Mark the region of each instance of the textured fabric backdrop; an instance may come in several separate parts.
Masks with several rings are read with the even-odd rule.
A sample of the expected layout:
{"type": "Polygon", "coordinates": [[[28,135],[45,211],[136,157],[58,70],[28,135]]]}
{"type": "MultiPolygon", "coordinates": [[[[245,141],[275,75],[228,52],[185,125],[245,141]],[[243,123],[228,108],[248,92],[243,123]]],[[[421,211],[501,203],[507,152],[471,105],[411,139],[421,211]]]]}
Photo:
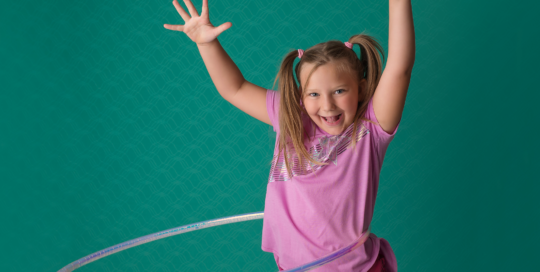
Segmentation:
{"type": "MultiPolygon", "coordinates": [[[[238,214],[263,211],[266,188],[275,135],[271,127],[243,113],[220,97],[210,78],[195,44],[183,33],[164,29],[163,24],[184,24],[170,1],[7,1],[0,10],[0,139],[1,271],[55,271],[84,256],[137,237],[191,223],[238,214]]],[[[540,193],[538,127],[540,93],[538,87],[539,39],[538,1],[442,1],[412,0],[416,32],[416,60],[400,129],[385,157],[372,231],[389,241],[397,257],[399,271],[534,271],[540,236],[539,204],[536,197],[540,193]]],[[[230,21],[234,25],[217,38],[250,82],[270,89],[282,58],[290,50],[309,47],[331,39],[346,41],[350,36],[364,32],[377,38],[388,53],[388,0],[323,1],[317,0],[234,1],[210,0],[210,20],[215,26],[230,21]]],[[[277,271],[273,256],[261,250],[262,219],[200,230],[135,247],[84,266],[79,271],[277,271]]],[[[200,13],[202,0],[193,1],[200,13]]]]}

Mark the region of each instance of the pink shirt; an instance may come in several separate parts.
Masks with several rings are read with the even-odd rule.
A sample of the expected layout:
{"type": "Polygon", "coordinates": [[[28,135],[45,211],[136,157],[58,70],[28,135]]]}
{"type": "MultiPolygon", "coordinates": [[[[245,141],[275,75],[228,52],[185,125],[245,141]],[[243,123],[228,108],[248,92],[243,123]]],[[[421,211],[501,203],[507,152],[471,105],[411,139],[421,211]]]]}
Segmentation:
{"type": "MultiPolygon", "coordinates": [[[[265,203],[261,250],[273,253],[277,264],[280,270],[290,269],[315,260],[350,244],[359,238],[362,233],[367,231],[373,215],[379,182],[379,175],[387,148],[399,126],[390,135],[379,126],[364,121],[359,125],[355,150],[348,146],[352,132],[352,124],[340,135],[334,136],[317,127],[313,141],[305,143],[309,153],[319,161],[330,162],[329,166],[307,165],[308,173],[301,175],[293,170],[292,178],[287,174],[282,155],[277,159],[279,132],[279,120],[278,116],[280,93],[272,90],[267,90],[266,103],[269,116],[274,129],[277,134],[273,162],[270,172],[265,203]]],[[[367,272],[376,260],[379,249],[387,261],[389,272],[397,272],[397,261],[388,241],[371,233],[364,244],[342,257],[312,271],[319,272],[367,272]]],[[[367,119],[376,121],[371,99],[366,114],[367,119]]],[[[311,134],[312,129],[310,120],[308,116],[303,120],[311,134]]],[[[294,162],[298,163],[297,156],[293,155],[294,162]]]]}

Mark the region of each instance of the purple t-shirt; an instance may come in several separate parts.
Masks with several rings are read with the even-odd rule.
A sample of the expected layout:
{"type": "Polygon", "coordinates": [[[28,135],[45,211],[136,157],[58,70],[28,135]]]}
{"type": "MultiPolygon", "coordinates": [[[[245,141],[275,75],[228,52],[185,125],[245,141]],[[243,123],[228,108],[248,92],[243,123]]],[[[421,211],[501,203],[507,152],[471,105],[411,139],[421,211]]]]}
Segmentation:
{"type": "MultiPolygon", "coordinates": [[[[270,172],[265,203],[261,250],[273,253],[279,270],[290,269],[311,262],[352,243],[368,230],[373,215],[379,182],[379,175],[387,148],[398,128],[399,124],[391,135],[378,126],[362,120],[358,127],[356,148],[348,147],[352,135],[353,123],[340,135],[332,135],[316,126],[315,136],[310,143],[305,143],[309,153],[319,161],[330,163],[320,166],[303,161],[305,172],[301,174],[293,166],[292,177],[287,174],[283,159],[283,152],[278,159],[279,120],[278,116],[280,93],[272,90],[267,90],[266,102],[267,110],[274,130],[277,134],[274,155],[270,172]]],[[[374,263],[380,250],[387,262],[388,272],[397,272],[397,263],[394,253],[387,240],[378,237],[372,232],[364,244],[342,257],[312,271],[319,272],[366,272],[374,263]]],[[[376,122],[371,99],[365,117],[376,122]]],[[[309,132],[313,131],[310,119],[306,116],[303,121],[309,132]]],[[[297,167],[299,161],[294,153],[291,158],[297,167]]]]}

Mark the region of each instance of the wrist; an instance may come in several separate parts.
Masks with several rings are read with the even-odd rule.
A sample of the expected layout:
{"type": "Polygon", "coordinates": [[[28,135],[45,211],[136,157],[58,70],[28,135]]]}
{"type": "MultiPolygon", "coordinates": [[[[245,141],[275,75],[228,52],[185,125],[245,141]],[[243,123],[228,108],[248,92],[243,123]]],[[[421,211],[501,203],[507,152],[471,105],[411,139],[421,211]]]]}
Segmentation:
{"type": "Polygon", "coordinates": [[[200,47],[204,47],[211,46],[218,43],[217,36],[215,39],[209,42],[205,43],[197,43],[197,46],[200,47]]]}

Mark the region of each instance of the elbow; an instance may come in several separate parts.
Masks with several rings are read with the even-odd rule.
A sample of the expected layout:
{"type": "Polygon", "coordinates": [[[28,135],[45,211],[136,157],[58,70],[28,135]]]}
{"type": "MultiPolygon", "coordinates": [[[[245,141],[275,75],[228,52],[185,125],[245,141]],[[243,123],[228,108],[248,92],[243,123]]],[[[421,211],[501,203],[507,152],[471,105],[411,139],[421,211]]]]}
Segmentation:
{"type": "Polygon", "coordinates": [[[410,77],[411,76],[414,65],[414,58],[412,62],[410,65],[406,66],[404,70],[404,74],[410,77]]]}
{"type": "Polygon", "coordinates": [[[410,77],[412,74],[413,66],[411,66],[405,70],[405,75],[410,77]]]}

